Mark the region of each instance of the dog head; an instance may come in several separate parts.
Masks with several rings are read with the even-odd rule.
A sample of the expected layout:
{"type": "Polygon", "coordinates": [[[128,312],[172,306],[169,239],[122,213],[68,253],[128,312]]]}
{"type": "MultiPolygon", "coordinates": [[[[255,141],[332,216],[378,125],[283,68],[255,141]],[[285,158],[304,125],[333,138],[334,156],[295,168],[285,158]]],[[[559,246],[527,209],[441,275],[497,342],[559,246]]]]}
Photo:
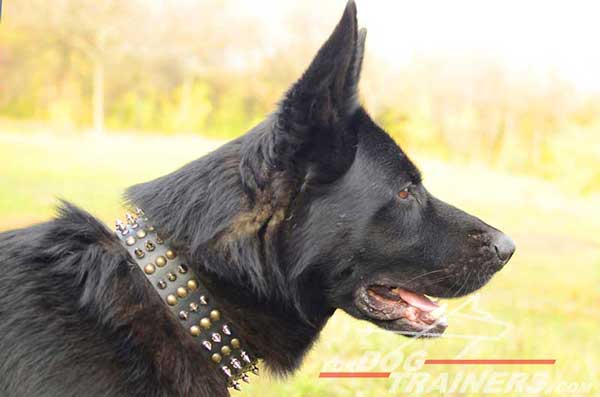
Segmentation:
{"type": "Polygon", "coordinates": [[[171,174],[128,189],[127,196],[130,202],[144,209],[177,250],[186,253],[190,262],[203,277],[215,279],[224,300],[252,311],[251,318],[271,318],[295,336],[304,325],[317,331],[336,308],[385,328],[409,335],[440,334],[447,326],[432,314],[437,305],[424,295],[455,297],[475,291],[486,283],[510,258],[515,248],[510,238],[478,219],[435,198],[423,186],[419,171],[397,144],[370,118],[358,101],[358,87],[367,31],[357,28],[356,7],[351,0],[335,29],[299,80],[289,89],[275,112],[245,135],[171,174]]]}
{"type": "Polygon", "coordinates": [[[402,150],[368,115],[358,102],[358,87],[364,50],[366,30],[357,28],[356,6],[349,1],[341,20],[303,75],[289,90],[272,121],[270,134],[272,166],[298,178],[301,184],[283,223],[283,258],[289,268],[289,277],[306,280],[298,283],[297,295],[324,294],[327,304],[345,311],[355,317],[368,320],[382,327],[408,335],[439,334],[446,329],[445,321],[432,314],[438,305],[425,295],[448,298],[461,296],[479,289],[509,260],[515,249],[511,239],[488,224],[434,197],[423,185],[419,171],[402,150]]]}

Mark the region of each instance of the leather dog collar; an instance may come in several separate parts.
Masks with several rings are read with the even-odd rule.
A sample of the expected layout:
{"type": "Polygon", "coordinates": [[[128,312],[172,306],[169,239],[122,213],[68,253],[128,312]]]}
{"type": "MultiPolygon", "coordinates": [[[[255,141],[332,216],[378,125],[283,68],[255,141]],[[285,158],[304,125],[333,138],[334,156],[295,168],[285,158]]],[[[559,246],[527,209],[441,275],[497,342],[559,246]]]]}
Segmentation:
{"type": "Polygon", "coordinates": [[[148,281],[177,321],[200,346],[204,357],[220,367],[228,382],[228,387],[241,390],[239,380],[249,382],[248,371],[258,375],[257,359],[249,352],[228,322],[226,316],[218,308],[214,299],[190,267],[171,249],[164,242],[141,209],[136,209],[136,215],[126,213],[127,223],[116,220],[116,234],[132,258],[132,262],[136,263],[148,281]]]}

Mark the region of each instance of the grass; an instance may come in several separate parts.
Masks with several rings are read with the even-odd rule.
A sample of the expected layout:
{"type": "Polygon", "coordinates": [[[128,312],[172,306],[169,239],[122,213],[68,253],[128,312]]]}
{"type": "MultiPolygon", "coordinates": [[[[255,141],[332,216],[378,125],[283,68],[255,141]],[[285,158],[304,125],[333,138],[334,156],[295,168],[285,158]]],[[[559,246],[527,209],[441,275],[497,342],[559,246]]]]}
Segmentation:
{"type": "MultiPolygon", "coordinates": [[[[498,366],[484,367],[428,366],[419,371],[435,378],[446,372],[451,381],[465,372],[499,371],[507,377],[522,371],[527,376],[546,371],[551,382],[592,383],[592,389],[585,396],[600,393],[599,385],[593,384],[600,376],[600,349],[597,338],[600,321],[600,222],[598,197],[579,198],[545,181],[500,173],[474,166],[455,166],[420,158],[428,188],[436,195],[482,218],[513,236],[519,249],[511,262],[472,302],[469,298],[447,302],[450,310],[461,308],[449,316],[450,326],[447,337],[435,340],[412,340],[381,331],[368,324],[354,320],[342,313],[335,314],[299,372],[284,382],[263,375],[245,388],[247,396],[404,396],[402,388],[393,392],[394,379],[318,379],[320,370],[373,371],[404,371],[403,366],[410,354],[424,350],[429,358],[549,358],[558,360],[551,366],[498,366]]],[[[52,216],[57,197],[65,198],[87,209],[112,225],[114,218],[122,215],[121,194],[126,186],[162,175],[218,146],[220,142],[191,137],[151,137],[131,135],[83,136],[0,133],[0,230],[24,226],[52,216]]],[[[482,393],[462,392],[444,394],[434,389],[430,395],[476,396],[482,393]]],[[[569,394],[557,391],[543,395],[563,396],[569,394]]],[[[517,392],[508,392],[503,395],[524,395],[517,392]]]]}

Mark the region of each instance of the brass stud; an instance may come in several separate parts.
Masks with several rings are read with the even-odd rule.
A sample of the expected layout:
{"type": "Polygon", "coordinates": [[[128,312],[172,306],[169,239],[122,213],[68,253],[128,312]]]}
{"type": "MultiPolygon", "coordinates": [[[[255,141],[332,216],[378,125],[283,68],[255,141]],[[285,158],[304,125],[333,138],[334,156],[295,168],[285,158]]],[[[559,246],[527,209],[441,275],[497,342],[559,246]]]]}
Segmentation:
{"type": "Polygon", "coordinates": [[[144,238],[145,236],[146,238],[146,232],[142,229],[141,229],[136,232],[136,236],[140,239],[144,238]]]}
{"type": "Polygon", "coordinates": [[[157,284],[158,288],[161,289],[165,289],[167,287],[167,283],[163,280],[159,280],[157,284]]]}
{"type": "Polygon", "coordinates": [[[193,291],[197,289],[198,287],[197,281],[195,279],[191,279],[187,281],[187,288],[191,291],[193,291]]]}
{"type": "Polygon", "coordinates": [[[205,317],[201,319],[200,324],[203,328],[207,329],[211,327],[211,323],[210,319],[205,317]]]}
{"type": "Polygon", "coordinates": [[[182,287],[178,287],[176,292],[178,297],[183,298],[187,297],[188,293],[186,288],[182,287]]]}
{"type": "Polygon", "coordinates": [[[141,249],[137,248],[134,252],[137,258],[141,259],[142,258],[146,255],[145,254],[141,249]]]}
{"type": "Polygon", "coordinates": [[[231,354],[231,348],[228,346],[226,345],[221,348],[221,353],[225,356],[227,356],[231,354]]]}
{"type": "Polygon", "coordinates": [[[171,306],[172,306],[176,305],[178,301],[176,296],[172,294],[169,294],[166,299],[167,303],[171,306]]]}
{"type": "Polygon", "coordinates": [[[172,250],[167,250],[165,254],[166,256],[169,260],[173,260],[176,256],[175,252],[172,250]]]}
{"type": "Polygon", "coordinates": [[[162,268],[163,267],[166,265],[166,260],[164,256],[160,256],[156,258],[156,262],[155,260],[157,266],[162,268]]]}
{"type": "Polygon", "coordinates": [[[169,272],[171,273],[168,273],[167,277],[169,281],[173,282],[177,280],[177,278],[176,274],[169,272]]]}
{"type": "Polygon", "coordinates": [[[189,317],[188,312],[182,310],[182,311],[179,312],[179,318],[185,321],[186,319],[187,321],[189,317]]]}
{"type": "Polygon", "coordinates": [[[129,247],[130,246],[134,245],[136,241],[135,237],[131,236],[126,239],[126,243],[129,247]]]}
{"type": "Polygon", "coordinates": [[[178,272],[181,274],[186,274],[188,271],[188,267],[185,265],[180,265],[178,268],[178,272]]]}
{"type": "Polygon", "coordinates": [[[149,275],[153,274],[155,271],[156,270],[154,265],[150,264],[147,264],[144,268],[144,272],[149,275]]]}
{"type": "Polygon", "coordinates": [[[195,325],[190,327],[190,332],[192,336],[196,337],[200,335],[201,333],[201,329],[197,326],[195,325]]]}
{"type": "Polygon", "coordinates": [[[145,243],[145,247],[147,251],[154,251],[155,247],[155,245],[151,242],[153,241],[147,240],[145,243]]]}
{"type": "Polygon", "coordinates": [[[147,227],[146,225],[146,230],[149,232],[153,232],[155,231],[155,227],[150,225],[148,225],[147,227]]]}
{"type": "Polygon", "coordinates": [[[232,338],[230,342],[231,346],[235,349],[239,349],[241,345],[239,339],[235,338],[232,338]]]}
{"type": "Polygon", "coordinates": [[[220,354],[216,353],[211,356],[212,361],[216,363],[220,363],[222,359],[222,356],[220,354]]]}
{"type": "Polygon", "coordinates": [[[217,310],[212,310],[210,313],[210,319],[214,321],[218,321],[220,318],[220,312],[217,310]]]}
{"type": "Polygon", "coordinates": [[[191,302],[189,305],[189,307],[190,311],[195,312],[197,312],[199,308],[198,304],[194,302],[191,302]]]}

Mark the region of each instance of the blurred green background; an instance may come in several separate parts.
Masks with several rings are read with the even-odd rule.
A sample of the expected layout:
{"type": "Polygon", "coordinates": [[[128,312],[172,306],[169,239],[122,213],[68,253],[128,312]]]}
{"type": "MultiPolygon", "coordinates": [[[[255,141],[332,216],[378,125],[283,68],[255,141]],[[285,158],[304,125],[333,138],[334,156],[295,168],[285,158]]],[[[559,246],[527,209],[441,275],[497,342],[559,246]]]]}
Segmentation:
{"type": "MultiPolygon", "coordinates": [[[[284,382],[264,376],[246,388],[245,396],[378,396],[401,395],[390,391],[393,379],[349,380],[317,379],[320,370],[334,370],[332,359],[345,363],[339,370],[387,371],[396,369],[373,358],[395,349],[405,355],[425,349],[429,358],[455,358],[473,339],[482,339],[463,353],[463,358],[552,358],[558,361],[550,367],[491,367],[499,371],[548,371],[552,381],[592,383],[588,396],[600,391],[594,383],[600,376],[600,349],[597,342],[600,320],[600,83],[580,69],[581,64],[592,69],[598,59],[587,56],[591,44],[581,37],[574,41],[592,10],[565,1],[540,17],[536,9],[510,2],[489,3],[510,18],[513,34],[501,30],[475,2],[461,1],[445,5],[358,1],[359,23],[369,28],[368,48],[361,87],[363,101],[374,117],[409,152],[425,174],[425,183],[434,194],[480,217],[511,235],[517,243],[517,252],[507,267],[481,293],[475,304],[466,299],[447,302],[450,308],[463,308],[450,316],[449,336],[438,340],[410,341],[336,313],[299,373],[284,382]],[[560,42],[548,28],[561,18],[572,21],[560,42]],[[535,40],[545,52],[527,60],[519,50],[535,40]],[[537,32],[534,38],[527,37],[527,27],[537,32]]],[[[297,78],[339,17],[345,1],[301,2],[201,0],[197,1],[75,0],[5,2],[0,30],[0,231],[28,225],[51,217],[58,197],[73,201],[110,224],[121,214],[121,193],[126,186],[162,175],[238,136],[271,111],[282,93],[297,78]]],[[[456,374],[466,368],[437,366],[425,369],[432,374],[456,374]]],[[[447,395],[482,395],[468,392],[447,395]]],[[[469,368],[476,372],[491,368],[469,368]]]]}

